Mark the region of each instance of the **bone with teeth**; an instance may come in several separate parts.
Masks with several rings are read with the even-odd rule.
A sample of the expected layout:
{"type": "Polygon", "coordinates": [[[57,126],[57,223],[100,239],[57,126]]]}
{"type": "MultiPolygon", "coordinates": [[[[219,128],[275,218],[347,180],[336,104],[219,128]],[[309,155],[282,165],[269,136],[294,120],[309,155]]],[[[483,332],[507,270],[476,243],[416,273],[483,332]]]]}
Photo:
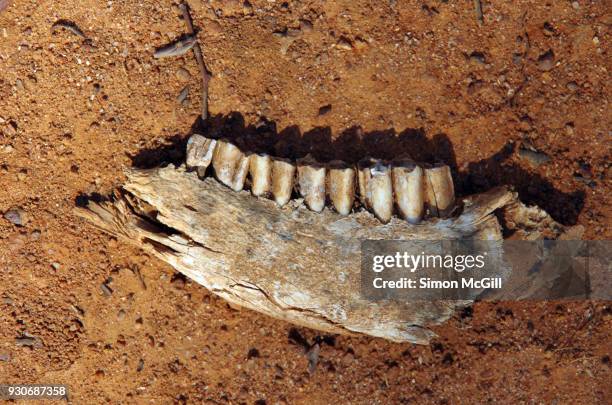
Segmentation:
{"type": "Polygon", "coordinates": [[[195,134],[189,138],[187,143],[186,158],[186,166],[190,169],[196,169],[199,177],[203,178],[208,167],[212,160],[213,154],[217,141],[213,139],[207,138],[201,135],[195,134]]]}
{"type": "Polygon", "coordinates": [[[296,168],[292,162],[286,159],[278,158],[273,158],[272,163],[272,192],[275,202],[280,206],[287,204],[291,197],[293,187],[296,168]]]}
{"type": "Polygon", "coordinates": [[[272,182],[271,178],[272,170],[272,161],[270,156],[266,154],[254,154],[250,156],[250,166],[249,171],[251,178],[251,191],[254,196],[264,196],[269,194],[271,190],[271,186],[272,182]]]}
{"type": "MultiPolygon", "coordinates": [[[[424,169],[406,157],[395,160],[391,166],[381,160],[366,158],[358,163],[357,170],[341,161],[333,161],[326,165],[320,164],[309,155],[297,162],[298,188],[308,208],[319,213],[325,207],[326,190],[336,211],[343,216],[351,212],[355,197],[355,182],[358,181],[359,197],[363,205],[385,224],[393,216],[394,200],[399,216],[414,224],[419,223],[427,210],[431,216],[444,217],[451,214],[455,206],[454,184],[449,167],[445,165],[427,165],[424,169]]],[[[186,166],[190,169],[196,169],[199,177],[204,177],[207,167],[212,163],[217,180],[236,191],[243,189],[247,173],[251,178],[251,193],[256,196],[272,196],[279,206],[287,204],[291,198],[296,174],[296,165],[290,160],[272,157],[264,153],[247,155],[226,139],[214,140],[195,134],[187,142],[186,166]]]]}
{"type": "Polygon", "coordinates": [[[454,185],[449,166],[439,164],[425,169],[424,173],[426,188],[426,201],[430,212],[432,216],[436,216],[443,217],[448,215],[453,211],[455,203],[454,185]]]}
{"type": "Polygon", "coordinates": [[[347,166],[343,161],[332,161],[329,165],[329,193],[330,199],[336,211],[342,215],[348,215],[351,211],[355,197],[355,170],[351,167],[347,166]]]}
{"type": "Polygon", "coordinates": [[[392,171],[393,185],[395,200],[400,216],[412,224],[416,224],[420,222],[423,216],[424,210],[424,188],[423,169],[410,160],[402,160],[394,163],[392,171]]]}
{"type": "Polygon", "coordinates": [[[393,213],[393,194],[391,174],[391,169],[380,160],[370,159],[366,159],[359,162],[359,186],[361,194],[361,200],[365,203],[366,207],[371,209],[376,216],[385,224],[390,220],[393,213]]]}
{"type": "Polygon", "coordinates": [[[215,170],[215,174],[219,181],[226,185],[235,191],[239,191],[243,189],[244,184],[249,166],[249,158],[236,146],[226,140],[219,140],[216,145],[212,160],[212,165],[215,170]]]}
{"type": "Polygon", "coordinates": [[[326,181],[326,170],[325,166],[320,164],[314,160],[311,155],[297,161],[298,182],[299,190],[308,208],[316,212],[322,211],[325,206],[326,189],[325,185],[326,181]]]}

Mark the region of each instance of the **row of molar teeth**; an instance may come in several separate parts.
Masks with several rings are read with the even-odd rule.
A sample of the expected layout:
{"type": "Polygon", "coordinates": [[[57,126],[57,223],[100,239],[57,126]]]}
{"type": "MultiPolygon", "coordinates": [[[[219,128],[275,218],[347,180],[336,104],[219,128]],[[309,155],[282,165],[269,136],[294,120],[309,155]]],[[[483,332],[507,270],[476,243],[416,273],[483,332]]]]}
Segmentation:
{"type": "Polygon", "coordinates": [[[326,165],[319,163],[309,155],[297,161],[297,165],[289,160],[270,156],[264,153],[246,154],[226,139],[214,140],[195,134],[187,142],[187,168],[196,170],[199,176],[203,177],[208,166],[212,163],[216,178],[234,191],[242,191],[248,174],[251,180],[251,193],[258,197],[272,197],[280,207],[290,202],[297,171],[297,188],[309,209],[318,212],[323,211],[327,195],[335,210],[342,215],[347,215],[351,212],[355,198],[355,189],[359,188],[359,198],[362,204],[384,223],[389,222],[395,210],[403,218],[413,224],[419,223],[427,211],[433,216],[443,217],[449,215],[455,207],[455,199],[453,182],[449,167],[445,165],[420,166],[408,158],[397,159],[390,163],[377,159],[367,158],[358,163],[356,169],[342,161],[333,161],[326,165]]]}

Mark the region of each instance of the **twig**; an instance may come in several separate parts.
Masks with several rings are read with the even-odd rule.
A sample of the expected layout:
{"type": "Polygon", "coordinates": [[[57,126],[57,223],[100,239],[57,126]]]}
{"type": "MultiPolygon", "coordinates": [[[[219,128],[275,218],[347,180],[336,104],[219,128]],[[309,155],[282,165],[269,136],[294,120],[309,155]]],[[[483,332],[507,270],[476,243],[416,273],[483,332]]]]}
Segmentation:
{"type": "Polygon", "coordinates": [[[476,16],[479,22],[482,23],[484,22],[483,16],[481,0],[473,0],[474,5],[475,9],[476,16]]]}
{"type": "MultiPolygon", "coordinates": [[[[211,75],[205,64],[199,42],[196,41],[195,45],[192,48],[202,76],[202,110],[201,117],[204,122],[208,117],[208,88],[211,75]]],[[[181,2],[180,8],[187,26],[188,34],[195,35],[195,32],[192,19],[189,11],[189,7],[186,2],[181,2]]]]}
{"type": "Polygon", "coordinates": [[[189,35],[185,37],[168,45],[162,47],[156,50],[154,54],[154,58],[159,58],[179,56],[184,54],[191,50],[197,42],[197,38],[193,35],[189,35]]]}

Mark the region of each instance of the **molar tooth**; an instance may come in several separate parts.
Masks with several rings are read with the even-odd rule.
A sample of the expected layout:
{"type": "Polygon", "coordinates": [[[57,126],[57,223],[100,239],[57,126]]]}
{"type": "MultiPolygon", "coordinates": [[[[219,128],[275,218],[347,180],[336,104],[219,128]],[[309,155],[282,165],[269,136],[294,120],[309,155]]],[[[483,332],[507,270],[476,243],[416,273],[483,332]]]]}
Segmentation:
{"type": "Polygon", "coordinates": [[[267,195],[270,191],[272,182],[271,178],[272,170],[272,161],[269,155],[265,154],[253,154],[250,158],[250,166],[249,170],[252,184],[251,189],[252,194],[256,196],[262,196],[267,195]]]}
{"type": "Polygon", "coordinates": [[[374,213],[383,223],[387,223],[391,218],[393,211],[393,195],[391,173],[390,167],[386,165],[380,160],[369,159],[360,162],[359,177],[359,185],[362,201],[365,201],[366,207],[371,209],[374,213]]]}
{"type": "Polygon", "coordinates": [[[195,169],[199,177],[203,178],[207,169],[211,162],[217,141],[198,134],[194,134],[188,139],[186,150],[186,165],[188,169],[195,169]]]}
{"type": "Polygon", "coordinates": [[[423,169],[410,160],[401,160],[394,164],[392,171],[393,187],[396,202],[400,215],[410,223],[415,224],[419,223],[423,217],[424,209],[425,188],[424,184],[423,169]]]}
{"type": "Polygon", "coordinates": [[[218,180],[235,191],[239,191],[243,189],[244,184],[249,166],[249,159],[237,146],[224,139],[218,141],[213,155],[212,162],[215,173],[218,180]]]}
{"type": "Polygon", "coordinates": [[[431,215],[442,217],[449,215],[455,207],[455,197],[454,186],[450,168],[446,165],[435,165],[424,170],[426,190],[426,201],[431,215]]]}
{"type": "Polygon", "coordinates": [[[342,215],[347,215],[351,212],[355,196],[355,170],[342,161],[336,160],[329,163],[329,192],[330,198],[336,211],[342,215]]]}
{"type": "Polygon", "coordinates": [[[272,161],[272,192],[274,199],[279,206],[283,206],[290,200],[293,188],[296,167],[292,162],[286,159],[278,158],[274,158],[272,161]]]}
{"type": "Polygon", "coordinates": [[[299,190],[307,206],[312,210],[316,212],[322,211],[325,205],[326,187],[325,188],[326,178],[326,168],[317,162],[309,155],[304,158],[297,161],[298,165],[297,167],[298,175],[298,180],[299,190]]]}

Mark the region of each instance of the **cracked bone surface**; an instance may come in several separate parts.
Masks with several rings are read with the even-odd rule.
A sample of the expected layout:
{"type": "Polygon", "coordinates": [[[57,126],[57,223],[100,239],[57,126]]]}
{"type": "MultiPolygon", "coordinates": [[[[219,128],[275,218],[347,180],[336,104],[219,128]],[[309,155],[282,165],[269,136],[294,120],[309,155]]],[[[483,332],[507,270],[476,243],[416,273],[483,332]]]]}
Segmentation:
{"type": "Polygon", "coordinates": [[[272,193],[275,201],[279,206],[283,206],[289,202],[292,193],[296,168],[294,164],[289,159],[276,158],[272,158],[272,193]]]}
{"type": "Polygon", "coordinates": [[[186,150],[186,166],[190,169],[196,169],[199,177],[203,178],[208,167],[211,163],[216,144],[216,140],[208,138],[198,134],[194,134],[188,139],[186,150]]]}
{"type": "Polygon", "coordinates": [[[392,170],[393,188],[396,203],[400,216],[405,219],[410,223],[417,224],[422,220],[424,212],[424,184],[423,169],[411,160],[403,160],[394,162],[392,170]]]}
{"type": "Polygon", "coordinates": [[[502,240],[502,230],[498,217],[502,217],[520,239],[531,240],[544,238],[581,239],[581,226],[566,228],[537,207],[527,207],[518,201],[516,193],[500,188],[465,198],[461,214],[445,221],[425,221],[417,227],[397,218],[383,225],[369,212],[359,210],[348,216],[341,216],[331,210],[315,213],[300,205],[293,210],[281,210],[270,200],[254,198],[247,193],[235,193],[212,178],[201,180],[194,173],[170,166],[145,170],[131,169],[126,172],[127,180],[115,198],[98,202],[89,201],[87,207],[76,207],[76,212],[100,229],[157,257],[234,305],[242,306],[279,319],[327,333],[365,334],[395,341],[425,344],[435,335],[429,328],[453,317],[466,301],[369,301],[361,294],[361,241],[366,239],[407,240],[502,240]]]}
{"type": "Polygon", "coordinates": [[[272,160],[270,156],[266,154],[252,154],[250,157],[250,166],[249,171],[251,179],[251,191],[254,196],[265,196],[269,194],[271,190],[271,186],[272,182],[271,178],[272,170],[272,160]]]}
{"type": "Polygon", "coordinates": [[[310,156],[308,156],[297,161],[298,183],[299,191],[307,206],[312,210],[316,212],[322,211],[325,206],[326,190],[326,170],[325,166],[319,163],[310,156]]]}
{"type": "Polygon", "coordinates": [[[390,167],[381,160],[371,159],[364,159],[359,164],[359,185],[362,201],[383,223],[387,223],[391,219],[393,212],[393,191],[390,167]]]}
{"type": "Polygon", "coordinates": [[[242,191],[249,166],[249,158],[236,146],[227,140],[222,139],[217,141],[213,156],[212,163],[217,179],[221,182],[235,191],[242,191]]]}
{"type": "Polygon", "coordinates": [[[454,185],[450,169],[447,165],[439,164],[425,169],[424,173],[426,189],[426,201],[429,210],[432,216],[445,217],[452,213],[455,205],[455,198],[454,185]]]}
{"type": "Polygon", "coordinates": [[[330,199],[336,211],[342,215],[348,215],[352,209],[355,197],[355,170],[344,162],[337,160],[329,163],[329,193],[330,199]]]}

